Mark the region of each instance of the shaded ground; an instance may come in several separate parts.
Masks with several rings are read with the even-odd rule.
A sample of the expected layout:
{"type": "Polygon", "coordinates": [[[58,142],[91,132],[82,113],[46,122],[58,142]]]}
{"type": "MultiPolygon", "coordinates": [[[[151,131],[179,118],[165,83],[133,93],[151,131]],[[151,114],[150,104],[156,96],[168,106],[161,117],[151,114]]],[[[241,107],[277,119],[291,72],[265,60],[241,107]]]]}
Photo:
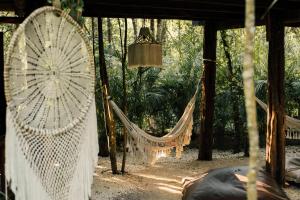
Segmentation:
{"type": "MultiPolygon", "coordinates": [[[[172,200],[177,200],[181,199],[182,184],[184,180],[198,175],[210,169],[215,168],[243,165],[248,165],[248,159],[241,156],[243,154],[231,154],[231,152],[218,151],[214,151],[214,157],[213,161],[196,161],[198,150],[188,150],[184,152],[182,159],[170,158],[164,158],[152,166],[147,166],[143,164],[134,163],[130,158],[127,163],[127,167],[128,174],[124,175],[112,175],[110,169],[110,163],[108,158],[100,158],[98,167],[96,171],[94,179],[92,200],[172,200]]],[[[300,200],[300,187],[289,187],[284,189],[292,200],[300,200]]],[[[287,156],[293,156],[296,152],[300,153],[300,147],[287,147],[287,156]]],[[[264,149],[261,152],[261,164],[264,164],[264,149]]],[[[121,161],[120,156],[118,160],[121,161]]]]}

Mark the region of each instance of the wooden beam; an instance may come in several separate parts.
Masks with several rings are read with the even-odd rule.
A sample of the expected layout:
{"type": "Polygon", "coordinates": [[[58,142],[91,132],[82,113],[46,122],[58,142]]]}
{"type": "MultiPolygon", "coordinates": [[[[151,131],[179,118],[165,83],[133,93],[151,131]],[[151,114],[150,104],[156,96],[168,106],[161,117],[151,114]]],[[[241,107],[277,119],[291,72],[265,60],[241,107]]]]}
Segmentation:
{"type": "Polygon", "coordinates": [[[181,10],[188,11],[206,12],[223,13],[233,13],[239,14],[243,13],[243,9],[242,11],[239,7],[230,6],[226,5],[220,6],[213,6],[201,3],[201,1],[195,2],[189,2],[188,4],[184,1],[174,3],[166,1],[161,1],[157,2],[153,1],[148,1],[150,2],[146,3],[139,4],[135,2],[129,3],[124,4],[124,2],[99,1],[89,5],[88,1],[85,5],[87,6],[91,5],[95,7],[110,7],[122,11],[122,9],[125,9],[124,11],[128,11],[126,9],[141,9],[145,11],[165,10],[167,12],[172,10],[183,11],[181,10]]]}
{"type": "Polygon", "coordinates": [[[213,128],[214,105],[215,89],[216,65],[216,54],[217,32],[216,28],[214,23],[207,22],[204,28],[204,39],[203,54],[204,66],[202,78],[201,83],[202,90],[201,91],[200,120],[200,132],[199,145],[199,149],[198,160],[212,160],[213,128]]]}
{"type": "MultiPolygon", "coordinates": [[[[245,5],[245,1],[237,0],[213,0],[215,1],[207,0],[163,0],[165,1],[157,0],[153,0],[149,1],[143,0],[111,0],[107,1],[89,0],[85,0],[86,5],[87,4],[93,4],[95,5],[100,3],[116,4],[120,4],[135,5],[139,7],[143,6],[156,5],[166,5],[170,8],[179,6],[184,7],[189,5],[193,5],[193,7],[201,7],[201,6],[205,7],[210,6],[210,8],[222,7],[225,9],[229,7],[234,8],[242,9],[242,11],[244,11],[245,5]]],[[[266,9],[269,5],[269,1],[256,1],[256,8],[264,8],[266,9]]]]}
{"type": "Polygon", "coordinates": [[[300,21],[300,9],[295,9],[297,10],[286,10],[284,14],[284,22],[287,23],[291,23],[289,24],[295,23],[299,23],[300,21]]]}
{"type": "Polygon", "coordinates": [[[128,6],[123,4],[121,5],[108,5],[102,4],[104,5],[85,4],[83,15],[89,17],[98,17],[121,18],[138,18],[161,19],[172,19],[195,20],[219,20],[224,19],[233,20],[243,18],[244,16],[243,12],[238,11],[236,12],[221,12],[215,11],[215,12],[198,9],[184,8],[149,8],[144,6],[138,7],[140,6],[128,6]]]}
{"type": "Polygon", "coordinates": [[[284,72],[285,67],[284,54],[284,25],[281,17],[277,14],[271,12],[268,16],[267,36],[269,41],[268,68],[268,104],[267,123],[266,146],[266,168],[273,178],[275,178],[279,184],[284,185],[285,167],[285,113],[284,108],[285,104],[284,95],[284,72]]]}
{"type": "Polygon", "coordinates": [[[26,12],[26,3],[29,3],[25,1],[27,0],[13,0],[15,8],[15,11],[16,15],[23,17],[25,16],[26,12]]]}
{"type": "Polygon", "coordinates": [[[0,23],[3,24],[3,23],[6,24],[18,24],[22,23],[25,18],[21,17],[0,17],[0,23]]]}
{"type": "MultiPolygon", "coordinates": [[[[241,20],[226,20],[219,22],[221,21],[216,22],[216,26],[217,30],[224,30],[231,29],[244,28],[245,26],[245,24],[244,19],[239,19],[241,20]]],[[[262,20],[256,19],[255,26],[261,26],[266,24],[265,20],[262,20]]]]}

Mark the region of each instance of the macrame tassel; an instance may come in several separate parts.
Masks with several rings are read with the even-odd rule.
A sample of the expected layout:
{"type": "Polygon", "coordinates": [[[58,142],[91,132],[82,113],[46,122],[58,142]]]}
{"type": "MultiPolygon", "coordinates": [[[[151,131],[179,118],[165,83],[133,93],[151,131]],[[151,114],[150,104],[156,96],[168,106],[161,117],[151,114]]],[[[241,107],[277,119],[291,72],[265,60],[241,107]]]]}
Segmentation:
{"type": "Polygon", "coordinates": [[[83,134],[83,142],[81,145],[81,150],[79,156],[78,164],[75,172],[74,177],[71,183],[71,193],[70,191],[71,196],[68,200],[89,200],[89,197],[91,197],[91,187],[93,180],[93,176],[95,167],[97,166],[98,160],[99,145],[98,144],[97,124],[96,117],[96,111],[95,102],[92,102],[91,107],[87,115],[86,124],[85,134],[83,134]]]}
{"type": "Polygon", "coordinates": [[[22,153],[21,147],[18,141],[17,131],[14,127],[12,116],[10,111],[7,106],[6,130],[7,132],[6,136],[5,155],[6,159],[5,168],[6,178],[12,191],[14,192],[16,200],[50,200],[50,198],[44,189],[41,183],[36,174],[26,159],[23,152],[22,153]]]}
{"type": "MultiPolygon", "coordinates": [[[[45,190],[39,178],[27,159],[25,157],[18,140],[18,134],[16,128],[14,128],[14,123],[9,109],[7,109],[7,120],[6,149],[6,169],[5,167],[7,181],[15,195],[15,200],[52,200],[45,190]]],[[[94,100],[87,114],[87,117],[84,124],[85,128],[82,134],[82,142],[80,146],[80,154],[79,154],[76,168],[70,187],[69,197],[66,197],[67,200],[88,200],[91,195],[91,187],[93,180],[93,173],[98,160],[98,149],[99,151],[98,142],[97,127],[95,103],[94,100]]]]}

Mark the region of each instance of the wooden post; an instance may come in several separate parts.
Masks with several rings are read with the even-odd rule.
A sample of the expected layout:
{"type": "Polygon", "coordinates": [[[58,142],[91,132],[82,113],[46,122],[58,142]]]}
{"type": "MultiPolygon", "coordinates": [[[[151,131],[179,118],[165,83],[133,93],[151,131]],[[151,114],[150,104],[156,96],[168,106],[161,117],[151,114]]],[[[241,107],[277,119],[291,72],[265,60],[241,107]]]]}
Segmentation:
{"type": "Polygon", "coordinates": [[[204,28],[204,53],[203,51],[204,68],[201,82],[202,86],[202,92],[200,110],[200,134],[199,149],[198,160],[212,160],[212,150],[213,136],[212,138],[213,130],[213,126],[214,104],[215,88],[216,68],[216,51],[217,31],[213,23],[208,22],[204,28]]]}
{"type": "Polygon", "coordinates": [[[285,131],[284,90],[284,63],[285,65],[284,56],[284,26],[281,17],[271,12],[268,17],[268,21],[267,34],[269,43],[268,66],[268,101],[267,124],[266,147],[266,168],[268,172],[270,172],[271,176],[276,179],[278,183],[282,185],[284,184],[285,168],[285,131]]]}
{"type": "Polygon", "coordinates": [[[109,144],[110,156],[112,172],[114,174],[118,173],[117,167],[116,154],[116,138],[115,127],[115,123],[111,106],[110,107],[108,96],[109,98],[109,85],[107,72],[104,54],[103,38],[102,23],[102,19],[98,17],[98,27],[99,47],[99,54],[100,72],[102,87],[102,93],[104,104],[105,117],[106,127],[108,132],[109,140],[109,144]]]}
{"type": "Polygon", "coordinates": [[[1,107],[0,110],[0,131],[1,129],[0,136],[0,172],[1,176],[0,185],[1,192],[5,193],[5,143],[6,123],[6,104],[4,90],[4,81],[3,77],[4,65],[4,43],[3,32],[0,32],[0,70],[1,74],[0,79],[0,103],[1,107]]]}

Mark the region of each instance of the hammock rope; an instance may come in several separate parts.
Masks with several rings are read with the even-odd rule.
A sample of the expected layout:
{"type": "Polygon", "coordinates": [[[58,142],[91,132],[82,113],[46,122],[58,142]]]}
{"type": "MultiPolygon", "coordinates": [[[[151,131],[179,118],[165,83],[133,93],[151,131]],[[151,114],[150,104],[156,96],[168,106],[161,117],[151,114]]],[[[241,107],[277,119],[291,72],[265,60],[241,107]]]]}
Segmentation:
{"type": "Polygon", "coordinates": [[[117,105],[114,101],[110,99],[110,104],[117,115],[129,133],[128,136],[128,143],[129,151],[133,154],[135,158],[141,158],[145,161],[153,165],[160,157],[164,157],[170,155],[172,149],[176,148],[176,156],[177,158],[181,157],[182,152],[184,146],[189,144],[190,142],[193,126],[193,112],[195,107],[196,97],[198,93],[199,89],[199,84],[197,84],[197,88],[194,94],[188,103],[181,117],[174,127],[173,127],[169,133],[161,137],[153,136],[144,131],[135,124],[129,120],[127,116],[123,112],[117,105]]]}
{"type": "MultiPolygon", "coordinates": [[[[298,119],[296,119],[287,115],[286,116],[286,138],[291,139],[300,139],[300,120],[298,119]]],[[[266,104],[262,101],[256,97],[256,101],[265,112],[267,112],[267,104],[266,104]]]]}

